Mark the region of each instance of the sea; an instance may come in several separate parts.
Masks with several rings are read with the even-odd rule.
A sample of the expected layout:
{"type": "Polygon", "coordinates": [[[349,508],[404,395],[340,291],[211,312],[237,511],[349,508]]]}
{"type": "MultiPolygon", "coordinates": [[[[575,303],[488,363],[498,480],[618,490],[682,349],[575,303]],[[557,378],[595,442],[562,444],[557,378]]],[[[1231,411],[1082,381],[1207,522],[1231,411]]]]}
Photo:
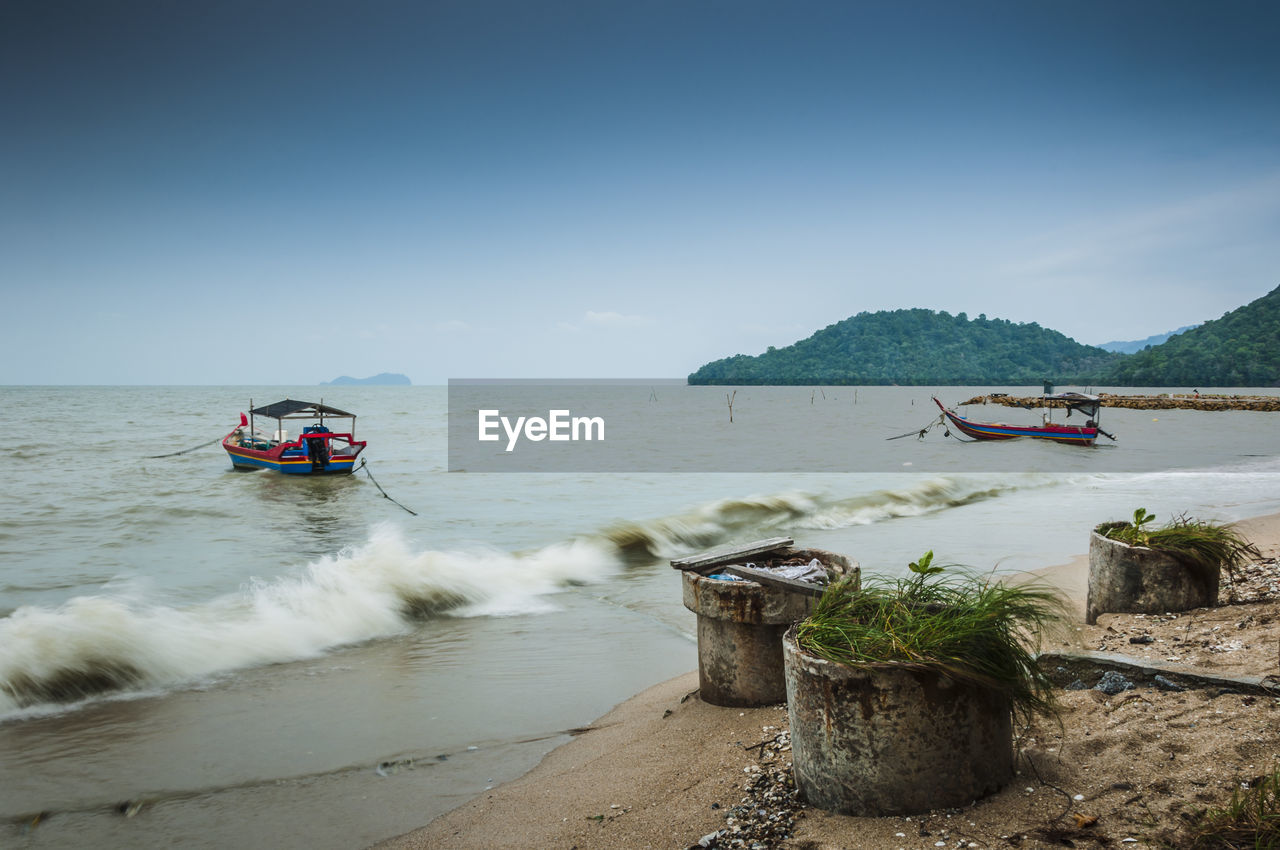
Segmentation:
{"type": "MultiPolygon", "coordinates": [[[[1280,511],[1280,449],[1276,413],[1104,410],[1102,425],[1119,439],[1090,449],[1039,442],[963,443],[936,426],[935,394],[952,404],[986,391],[1037,394],[1040,388],[824,387],[704,388],[658,383],[619,388],[661,420],[713,419],[742,461],[699,472],[674,472],[638,458],[623,471],[451,472],[447,387],[34,387],[0,387],[7,479],[0,493],[0,847],[358,848],[406,832],[525,771],[613,706],[656,683],[697,668],[695,624],[669,560],[721,545],[786,534],[802,545],[845,553],[869,575],[895,577],[927,549],[942,563],[1009,574],[1051,567],[1086,551],[1091,527],[1145,508],[1162,520],[1182,514],[1229,521],[1280,511]],[[217,442],[249,408],[288,397],[355,411],[366,465],[350,476],[318,478],[234,470],[217,442]],[[804,432],[807,454],[876,461],[761,470],[749,460],[795,441],[804,432]]],[[[1014,421],[1031,412],[967,407],[974,419],[1014,421]]],[[[1203,392],[1276,394],[1274,390],[1196,388],[1203,392]]]]}

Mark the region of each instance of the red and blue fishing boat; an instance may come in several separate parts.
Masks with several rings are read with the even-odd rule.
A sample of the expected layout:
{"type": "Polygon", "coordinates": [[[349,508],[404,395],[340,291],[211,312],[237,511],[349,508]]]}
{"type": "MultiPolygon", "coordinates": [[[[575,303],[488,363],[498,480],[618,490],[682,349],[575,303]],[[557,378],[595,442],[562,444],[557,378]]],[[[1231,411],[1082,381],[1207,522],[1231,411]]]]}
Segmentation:
{"type": "Polygon", "coordinates": [[[1068,419],[1073,411],[1085,415],[1086,421],[1081,425],[1072,425],[1052,423],[1045,419],[1041,425],[1021,425],[979,422],[960,415],[944,406],[936,397],[932,398],[941,410],[945,419],[961,433],[974,440],[1004,440],[1027,437],[1074,445],[1093,446],[1100,433],[1114,440],[1113,436],[1098,427],[1098,415],[1101,405],[1100,397],[1081,393],[1061,393],[1043,396],[1047,403],[1056,401],[1060,407],[1066,407],[1068,419]]]}
{"type": "Polygon", "coordinates": [[[240,469],[270,469],[281,473],[307,475],[352,473],[356,458],[367,445],[367,441],[357,441],[354,436],[356,415],[321,403],[285,399],[276,403],[254,408],[251,400],[249,414],[240,413],[240,424],[221,441],[234,467],[240,469]],[[266,417],[276,421],[275,433],[257,430],[257,417],[266,417]],[[299,420],[307,422],[296,437],[290,438],[285,422],[299,420]],[[336,431],[329,424],[339,425],[336,431]]]}

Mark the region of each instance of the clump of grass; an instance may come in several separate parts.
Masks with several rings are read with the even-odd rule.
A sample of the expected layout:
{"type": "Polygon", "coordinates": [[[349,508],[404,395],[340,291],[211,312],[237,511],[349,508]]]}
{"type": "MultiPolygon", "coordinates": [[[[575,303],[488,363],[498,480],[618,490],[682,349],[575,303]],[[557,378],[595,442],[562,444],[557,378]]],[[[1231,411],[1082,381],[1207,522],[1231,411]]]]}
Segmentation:
{"type": "Polygon", "coordinates": [[[1199,816],[1190,830],[1187,844],[1182,845],[1193,850],[1208,850],[1213,847],[1228,850],[1261,850],[1265,848],[1280,848],[1280,768],[1263,777],[1247,789],[1237,788],[1226,806],[1218,809],[1209,809],[1199,816]]]}
{"type": "Polygon", "coordinates": [[[1182,563],[1203,581],[1216,587],[1218,570],[1224,568],[1234,577],[1236,568],[1244,565],[1251,559],[1261,557],[1258,549],[1232,526],[1188,517],[1184,514],[1175,518],[1161,528],[1146,528],[1156,517],[1142,508],[1137,508],[1131,521],[1105,523],[1096,529],[1104,536],[1134,546],[1141,546],[1167,553],[1182,563]]]}
{"type": "Polygon", "coordinates": [[[1040,584],[1004,584],[969,572],[932,565],[932,551],[910,566],[912,576],[895,580],[868,579],[860,589],[851,577],[829,585],[810,616],[796,626],[800,649],[830,661],[855,666],[889,663],[934,672],[996,690],[1010,697],[1015,715],[1024,719],[1036,712],[1054,713],[1053,684],[1035,661],[1043,634],[1064,617],[1064,603],[1055,590],[1040,584]]]}

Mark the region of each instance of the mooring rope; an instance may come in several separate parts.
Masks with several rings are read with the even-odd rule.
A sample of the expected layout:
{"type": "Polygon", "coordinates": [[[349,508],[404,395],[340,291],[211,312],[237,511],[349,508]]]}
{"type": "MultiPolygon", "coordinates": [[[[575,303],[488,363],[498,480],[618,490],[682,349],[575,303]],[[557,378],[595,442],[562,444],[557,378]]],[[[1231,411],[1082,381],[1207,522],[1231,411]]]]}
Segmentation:
{"type": "Polygon", "coordinates": [[[928,425],[920,429],[911,431],[894,437],[886,438],[886,441],[890,441],[900,439],[911,436],[916,436],[918,440],[923,440],[928,431],[940,424],[943,424],[943,417],[939,415],[939,418],[928,425]]]}
{"type": "Polygon", "coordinates": [[[944,436],[953,438],[963,442],[977,442],[978,440],[957,435],[951,433],[950,429],[944,426],[944,436]]]}
{"type": "Polygon", "coordinates": [[[362,458],[361,463],[358,469],[363,469],[374,484],[383,496],[412,515],[417,516],[416,512],[406,507],[388,495],[378,483],[367,466],[367,459],[362,458]]]}
{"type": "Polygon", "coordinates": [[[154,456],[149,456],[149,459],[154,459],[171,457],[180,455],[197,450],[221,441],[223,438],[219,437],[209,441],[193,447],[176,452],[154,456]]]}

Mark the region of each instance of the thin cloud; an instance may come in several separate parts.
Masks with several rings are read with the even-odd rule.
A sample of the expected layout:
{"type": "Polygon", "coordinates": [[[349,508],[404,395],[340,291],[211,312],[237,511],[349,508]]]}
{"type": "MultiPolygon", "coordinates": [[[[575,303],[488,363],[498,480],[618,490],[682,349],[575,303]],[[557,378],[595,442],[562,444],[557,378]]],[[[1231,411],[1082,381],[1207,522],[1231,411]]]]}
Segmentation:
{"type": "Polygon", "coordinates": [[[587,325],[602,327],[638,327],[650,323],[646,317],[637,315],[627,315],[612,311],[592,311],[588,310],[585,314],[583,320],[587,325]]]}
{"type": "Polygon", "coordinates": [[[434,323],[434,331],[443,333],[459,333],[471,331],[472,327],[470,323],[455,319],[434,323]]]}
{"type": "Polygon", "coordinates": [[[1096,220],[1045,235],[1038,239],[1029,255],[1005,265],[999,271],[1015,277],[1036,277],[1084,274],[1128,268],[1153,258],[1169,257],[1237,242],[1280,214],[1280,173],[1271,173],[1253,182],[1225,191],[1198,196],[1100,221],[1096,220]]]}

